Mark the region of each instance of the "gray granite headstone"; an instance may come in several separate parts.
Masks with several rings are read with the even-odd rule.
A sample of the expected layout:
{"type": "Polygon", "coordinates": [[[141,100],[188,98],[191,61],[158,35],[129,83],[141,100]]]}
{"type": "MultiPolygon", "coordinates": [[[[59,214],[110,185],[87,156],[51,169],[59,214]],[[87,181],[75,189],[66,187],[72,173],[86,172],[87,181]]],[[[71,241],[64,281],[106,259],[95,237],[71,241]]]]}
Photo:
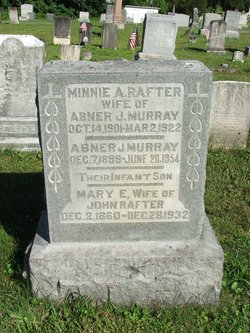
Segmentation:
{"type": "Polygon", "coordinates": [[[213,85],[211,105],[211,114],[209,130],[209,144],[211,148],[225,148],[229,149],[236,148],[246,148],[248,137],[250,126],[250,114],[249,110],[250,100],[250,83],[245,82],[223,81],[215,81],[213,85]]]}
{"type": "Polygon", "coordinates": [[[214,20],[221,20],[222,18],[223,17],[219,14],[213,13],[205,13],[203,17],[202,28],[200,32],[203,35],[206,29],[210,24],[211,21],[214,20]]]}
{"type": "Polygon", "coordinates": [[[114,19],[114,4],[115,0],[105,0],[106,4],[106,23],[113,23],[114,19]]]}
{"type": "Polygon", "coordinates": [[[65,45],[70,45],[71,24],[71,21],[69,17],[55,17],[54,22],[54,35],[53,42],[54,44],[65,45]]]}
{"type": "Polygon", "coordinates": [[[248,27],[247,22],[247,18],[248,14],[246,13],[240,13],[239,28],[239,29],[246,28],[248,27]]]}
{"type": "Polygon", "coordinates": [[[20,21],[28,21],[33,19],[33,16],[29,14],[32,13],[33,13],[33,5],[31,4],[22,4],[21,7],[21,16],[19,18],[20,21]]]}
{"type": "Polygon", "coordinates": [[[184,14],[174,13],[173,15],[176,20],[177,26],[178,27],[187,27],[189,26],[189,22],[190,18],[189,15],[184,14]]]}
{"type": "Polygon", "coordinates": [[[52,22],[54,21],[54,14],[52,13],[47,13],[47,21],[52,22]]]}
{"type": "Polygon", "coordinates": [[[177,31],[177,26],[176,19],[173,17],[175,16],[148,13],[150,14],[146,14],[144,22],[142,42],[142,52],[139,53],[139,58],[144,59],[158,58],[159,59],[175,59],[175,56],[173,55],[175,48],[175,43],[177,31]]]}
{"type": "Polygon", "coordinates": [[[116,49],[117,45],[117,36],[118,28],[116,24],[112,23],[105,23],[103,24],[102,37],[102,48],[105,48],[116,49]]]}
{"type": "Polygon", "coordinates": [[[106,13],[102,13],[100,17],[100,22],[103,23],[106,21],[106,13]]]}
{"type": "Polygon", "coordinates": [[[195,7],[193,10],[192,22],[192,26],[194,27],[198,27],[199,25],[199,12],[198,8],[195,7]]]}
{"type": "Polygon", "coordinates": [[[224,21],[225,19],[226,25],[226,37],[229,38],[239,38],[239,33],[238,28],[239,30],[240,13],[236,11],[228,11],[230,10],[226,11],[224,21]]]}
{"type": "Polygon", "coordinates": [[[225,41],[226,29],[226,25],[225,21],[219,20],[215,20],[217,21],[211,21],[210,24],[210,28],[209,39],[208,43],[207,52],[211,52],[218,53],[222,54],[226,52],[225,49],[225,41]]]}
{"type": "Polygon", "coordinates": [[[44,43],[33,36],[25,35],[0,35],[0,148],[4,148],[12,146],[20,150],[26,150],[39,149],[38,130],[38,112],[36,103],[37,95],[37,72],[43,66],[44,50],[44,43]]]}
{"type": "Polygon", "coordinates": [[[15,7],[9,7],[8,10],[9,16],[9,20],[10,24],[19,24],[18,15],[17,8],[15,7]]]}
{"type": "Polygon", "coordinates": [[[89,22],[89,12],[85,12],[81,11],[79,13],[79,22],[89,22]]]}
{"type": "Polygon", "coordinates": [[[223,253],[213,234],[204,210],[204,197],[206,166],[206,158],[212,77],[211,71],[198,61],[175,61],[130,62],[126,61],[92,62],[53,62],[45,65],[39,75],[39,96],[40,118],[47,206],[47,216],[42,216],[37,235],[29,258],[30,276],[33,290],[39,295],[57,299],[63,298],[67,292],[76,290],[97,300],[126,304],[136,303],[140,305],[175,303],[216,303],[219,296],[223,262],[223,253]],[[46,220],[48,220],[50,244],[46,236],[46,220]]]}

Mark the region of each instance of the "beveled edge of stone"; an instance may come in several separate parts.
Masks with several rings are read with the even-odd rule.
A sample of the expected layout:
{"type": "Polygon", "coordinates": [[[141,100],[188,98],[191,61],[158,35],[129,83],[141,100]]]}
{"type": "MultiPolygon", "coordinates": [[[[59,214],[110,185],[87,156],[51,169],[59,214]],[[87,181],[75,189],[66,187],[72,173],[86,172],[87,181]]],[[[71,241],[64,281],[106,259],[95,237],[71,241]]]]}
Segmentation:
{"type": "Polygon", "coordinates": [[[20,41],[25,47],[44,47],[44,42],[43,42],[37,38],[32,35],[16,35],[0,34],[0,47],[5,40],[10,39],[16,39],[20,41]]]}
{"type": "Polygon", "coordinates": [[[61,74],[82,73],[87,73],[92,74],[97,73],[128,73],[129,70],[133,71],[133,73],[142,73],[142,70],[147,70],[148,73],[153,70],[158,73],[181,73],[183,72],[188,73],[195,72],[212,73],[212,71],[201,62],[197,60],[157,60],[155,59],[147,62],[141,61],[129,61],[125,59],[118,59],[116,60],[109,60],[100,62],[86,61],[76,61],[76,62],[56,60],[45,63],[43,67],[40,71],[40,74],[63,73],[61,74]]]}

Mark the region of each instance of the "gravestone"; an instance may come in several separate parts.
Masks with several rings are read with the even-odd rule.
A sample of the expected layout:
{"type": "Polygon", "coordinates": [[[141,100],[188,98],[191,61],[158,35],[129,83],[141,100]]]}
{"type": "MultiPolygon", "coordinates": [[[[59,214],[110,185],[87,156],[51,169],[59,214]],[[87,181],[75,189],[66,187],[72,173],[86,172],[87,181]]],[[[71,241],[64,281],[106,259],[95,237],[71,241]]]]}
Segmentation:
{"type": "Polygon", "coordinates": [[[55,17],[54,22],[54,34],[53,43],[57,45],[70,45],[71,24],[71,22],[70,18],[66,17],[55,17]]]}
{"type": "Polygon", "coordinates": [[[118,28],[116,24],[114,23],[105,23],[103,24],[102,33],[102,48],[115,49],[116,49],[117,45],[117,36],[118,28]]]}
{"type": "Polygon", "coordinates": [[[100,17],[100,22],[103,23],[106,21],[106,13],[102,13],[100,17]]]}
{"type": "Polygon", "coordinates": [[[92,36],[92,24],[88,22],[82,22],[80,23],[79,32],[79,45],[86,45],[91,44],[92,36]]]}
{"type": "Polygon", "coordinates": [[[174,16],[157,14],[153,14],[149,13],[146,16],[144,21],[142,43],[142,52],[139,53],[139,59],[175,59],[174,53],[176,36],[177,32],[177,25],[174,16]]]}
{"type": "Polygon", "coordinates": [[[204,33],[206,29],[210,24],[211,21],[214,20],[221,20],[222,18],[220,14],[210,13],[205,13],[203,17],[202,30],[201,28],[200,34],[203,35],[204,35],[204,33]]]}
{"type": "Polygon", "coordinates": [[[36,103],[37,95],[37,72],[43,66],[44,50],[44,43],[33,36],[27,35],[0,35],[0,126],[0,148],[4,149],[8,147],[14,147],[19,150],[27,150],[40,149],[38,137],[38,111],[36,103]]]}
{"type": "Polygon", "coordinates": [[[122,16],[122,0],[115,0],[114,3],[113,22],[117,25],[118,29],[124,29],[124,24],[122,16]]]}
{"type": "Polygon", "coordinates": [[[20,21],[28,21],[33,19],[33,16],[29,14],[32,14],[33,12],[33,5],[31,4],[22,4],[21,7],[21,16],[19,18],[20,21]]]}
{"type": "Polygon", "coordinates": [[[15,7],[8,7],[9,21],[10,24],[19,24],[18,15],[17,8],[15,7]]]}
{"type": "Polygon", "coordinates": [[[184,14],[174,13],[173,15],[176,20],[177,26],[178,27],[187,27],[189,26],[189,22],[190,18],[189,15],[184,14]]]}
{"type": "Polygon", "coordinates": [[[215,81],[213,85],[211,105],[211,112],[209,132],[209,146],[212,148],[226,148],[230,149],[235,148],[246,148],[250,126],[250,114],[249,110],[250,100],[250,83],[245,82],[227,81],[215,81]]]}
{"type": "Polygon", "coordinates": [[[194,28],[199,26],[199,12],[198,8],[195,7],[193,10],[192,23],[192,27],[194,27],[194,28]]]}
{"type": "Polygon", "coordinates": [[[248,14],[246,13],[240,13],[239,25],[239,29],[246,28],[248,27],[247,20],[247,18],[248,14]]]}
{"type": "Polygon", "coordinates": [[[54,21],[54,14],[52,13],[47,13],[47,21],[52,22],[54,21]]]}
{"type": "Polygon", "coordinates": [[[225,21],[219,20],[215,20],[217,21],[211,21],[210,24],[210,28],[209,39],[207,48],[207,52],[210,52],[222,54],[226,53],[225,48],[226,25],[225,21]]]}
{"type": "Polygon", "coordinates": [[[60,59],[64,61],[79,61],[80,59],[80,46],[76,45],[61,45],[60,59]]]}
{"type": "Polygon", "coordinates": [[[46,64],[39,75],[39,105],[47,205],[47,214],[42,216],[29,258],[30,276],[33,290],[40,296],[62,299],[68,291],[78,291],[98,301],[109,301],[124,305],[134,303],[144,306],[169,303],[216,303],[219,296],[223,262],[223,253],[212,231],[205,213],[203,196],[205,187],[206,159],[212,76],[211,71],[198,61],[144,61],[134,62],[122,61],[65,63],[58,61],[46,64]]]}
{"type": "Polygon", "coordinates": [[[89,22],[89,12],[85,12],[81,11],[79,14],[79,22],[89,22]]]}
{"type": "Polygon", "coordinates": [[[226,11],[224,21],[225,19],[226,25],[226,38],[239,38],[239,33],[238,28],[239,30],[240,13],[235,11],[228,11],[230,10],[226,11]]]}
{"type": "Polygon", "coordinates": [[[105,0],[106,4],[106,23],[113,23],[114,9],[114,0],[105,0]]]}

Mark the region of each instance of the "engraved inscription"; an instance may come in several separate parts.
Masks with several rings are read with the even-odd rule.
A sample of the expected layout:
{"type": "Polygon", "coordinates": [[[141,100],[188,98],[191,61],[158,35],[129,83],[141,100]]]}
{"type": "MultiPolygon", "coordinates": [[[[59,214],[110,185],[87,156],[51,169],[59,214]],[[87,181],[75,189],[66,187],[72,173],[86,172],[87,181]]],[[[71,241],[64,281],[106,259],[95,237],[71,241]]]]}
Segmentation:
{"type": "Polygon", "coordinates": [[[179,199],[180,168],[184,88],[182,84],[153,84],[135,85],[121,84],[94,85],[84,84],[73,84],[66,87],[66,99],[69,159],[71,190],[71,202],[67,204],[60,215],[60,222],[65,223],[138,222],[189,222],[189,211],[179,199]]]}

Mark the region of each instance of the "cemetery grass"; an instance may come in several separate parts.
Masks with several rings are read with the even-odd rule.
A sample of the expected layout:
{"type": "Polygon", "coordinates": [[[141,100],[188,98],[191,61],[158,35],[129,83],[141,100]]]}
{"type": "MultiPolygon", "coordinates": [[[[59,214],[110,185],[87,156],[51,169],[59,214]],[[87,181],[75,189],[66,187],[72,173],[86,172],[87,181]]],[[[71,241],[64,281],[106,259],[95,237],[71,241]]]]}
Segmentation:
{"type": "MultiPolygon", "coordinates": [[[[197,38],[195,43],[189,43],[188,38],[185,34],[186,28],[179,28],[176,41],[175,55],[177,59],[194,60],[200,60],[208,67],[213,70],[213,76],[214,80],[228,80],[250,82],[250,57],[246,57],[244,63],[232,61],[233,52],[236,50],[245,51],[245,46],[249,46],[250,30],[250,23],[248,23],[247,33],[240,33],[240,39],[226,39],[225,45],[226,55],[220,55],[206,52],[206,37],[198,35],[198,30],[195,31],[197,38]],[[229,68],[222,68],[220,64],[228,64],[229,68]]],[[[101,24],[98,19],[90,19],[93,25],[92,44],[81,50],[82,53],[87,50],[92,52],[92,61],[101,61],[119,58],[123,58],[132,61],[137,51],[140,51],[141,47],[131,50],[127,48],[129,38],[134,26],[133,24],[127,24],[124,30],[118,30],[117,50],[105,49],[101,49],[101,24]]],[[[46,61],[57,60],[60,58],[60,46],[53,44],[53,23],[49,22],[45,20],[37,20],[33,22],[22,22],[18,25],[11,25],[6,22],[0,23],[0,34],[31,34],[45,42],[46,52],[46,61]]],[[[78,34],[79,24],[78,20],[72,18],[71,29],[71,44],[78,44],[78,34]]],[[[139,36],[141,42],[142,32],[142,24],[138,24],[139,36]]]]}
{"type": "Polygon", "coordinates": [[[89,299],[82,296],[69,294],[64,303],[60,304],[43,299],[39,299],[32,294],[28,282],[22,278],[22,271],[24,251],[34,236],[36,227],[40,213],[45,207],[43,189],[42,162],[40,153],[27,153],[17,152],[11,149],[0,152],[0,186],[1,190],[0,213],[0,333],[53,332],[70,332],[74,333],[93,332],[167,332],[178,333],[183,332],[206,333],[246,333],[250,331],[250,273],[249,266],[250,240],[249,236],[250,210],[249,206],[250,198],[249,192],[250,182],[249,176],[250,148],[250,143],[248,149],[231,151],[219,150],[209,151],[208,157],[205,201],[207,214],[225,254],[224,275],[222,285],[221,301],[218,307],[210,306],[195,306],[191,305],[144,308],[135,305],[124,307],[114,305],[110,303],[102,304],[95,304],[89,299]]]}

